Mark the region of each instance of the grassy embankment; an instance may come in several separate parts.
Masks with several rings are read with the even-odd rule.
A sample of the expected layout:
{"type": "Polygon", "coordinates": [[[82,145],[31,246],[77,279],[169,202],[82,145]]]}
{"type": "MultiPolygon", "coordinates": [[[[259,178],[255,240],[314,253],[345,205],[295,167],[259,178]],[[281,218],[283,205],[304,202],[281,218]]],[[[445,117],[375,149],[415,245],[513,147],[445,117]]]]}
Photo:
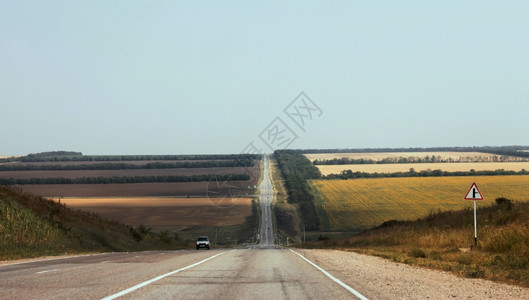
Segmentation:
{"type": "Polygon", "coordinates": [[[292,242],[292,240],[296,241],[301,239],[300,226],[300,220],[298,206],[294,205],[288,201],[288,196],[284,181],[275,159],[271,158],[270,161],[270,172],[275,194],[275,201],[273,204],[273,211],[275,224],[275,228],[277,228],[279,233],[282,237],[289,237],[292,242]]]}
{"type": "Polygon", "coordinates": [[[51,255],[114,251],[133,251],[159,249],[172,249],[186,247],[186,243],[176,239],[167,232],[153,233],[149,228],[142,226],[135,228],[106,220],[95,214],[69,208],[62,204],[40,197],[27,194],[12,188],[0,186],[0,260],[13,259],[51,255]]]}
{"type": "Polygon", "coordinates": [[[345,238],[322,239],[318,241],[306,242],[305,247],[324,248],[335,248],[378,256],[398,262],[452,272],[463,277],[482,278],[529,287],[529,217],[529,202],[513,202],[505,198],[498,198],[495,204],[478,208],[477,214],[478,230],[478,241],[477,246],[473,246],[473,211],[469,208],[457,211],[450,211],[431,213],[427,216],[413,221],[391,221],[357,235],[345,238]]]}
{"type": "Polygon", "coordinates": [[[525,198],[529,191],[528,176],[483,176],[475,177],[395,178],[340,180],[315,180],[310,182],[314,192],[323,230],[330,230],[334,234],[377,226],[358,235],[332,238],[330,233],[320,233],[320,240],[308,242],[306,247],[332,247],[376,255],[396,261],[421,266],[450,271],[462,276],[483,278],[529,286],[529,210],[529,204],[525,198]],[[478,201],[478,244],[474,247],[474,234],[472,201],[463,200],[464,195],[473,181],[477,183],[486,200],[478,201]],[[506,200],[506,197],[517,201],[506,200]]]}
{"type": "MultiPolygon", "coordinates": [[[[305,156],[294,150],[276,150],[274,153],[274,158],[280,171],[288,197],[288,203],[295,206],[299,213],[302,226],[309,230],[319,230],[319,218],[317,210],[315,206],[315,200],[307,180],[316,179],[322,177],[319,171],[305,156]]],[[[276,218],[280,221],[281,215],[276,212],[276,218]]]]}

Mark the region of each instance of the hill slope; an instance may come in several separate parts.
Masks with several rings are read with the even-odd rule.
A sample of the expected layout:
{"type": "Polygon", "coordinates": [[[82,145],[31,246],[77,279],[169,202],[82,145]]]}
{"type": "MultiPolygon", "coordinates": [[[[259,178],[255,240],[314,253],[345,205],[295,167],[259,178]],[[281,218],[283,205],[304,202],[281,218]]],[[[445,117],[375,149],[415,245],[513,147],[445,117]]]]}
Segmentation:
{"type": "Polygon", "coordinates": [[[529,209],[529,202],[514,202],[505,198],[497,198],[495,204],[478,208],[477,214],[478,232],[478,244],[473,246],[473,221],[471,209],[431,213],[427,216],[413,221],[389,221],[376,228],[367,230],[360,234],[345,238],[330,239],[323,237],[318,241],[307,243],[306,247],[340,248],[379,256],[400,262],[453,272],[461,276],[483,278],[526,286],[529,286],[529,209]]]}
{"type": "Polygon", "coordinates": [[[183,245],[163,234],[155,235],[142,226],[137,229],[103,219],[98,215],[71,209],[66,206],[44,198],[31,195],[9,187],[0,186],[0,260],[63,254],[109,251],[126,251],[175,248],[183,245]]]}

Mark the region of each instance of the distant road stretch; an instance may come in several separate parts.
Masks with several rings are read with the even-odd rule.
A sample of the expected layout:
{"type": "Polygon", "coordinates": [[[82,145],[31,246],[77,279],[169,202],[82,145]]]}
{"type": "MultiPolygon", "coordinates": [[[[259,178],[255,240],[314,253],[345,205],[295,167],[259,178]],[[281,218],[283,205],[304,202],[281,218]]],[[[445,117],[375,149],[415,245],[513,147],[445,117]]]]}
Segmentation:
{"type": "Polygon", "coordinates": [[[261,208],[260,235],[260,247],[274,247],[274,231],[271,210],[270,204],[272,203],[274,194],[273,188],[270,176],[269,159],[266,154],[264,158],[263,176],[262,181],[259,187],[260,193],[259,199],[260,201],[261,208]]]}

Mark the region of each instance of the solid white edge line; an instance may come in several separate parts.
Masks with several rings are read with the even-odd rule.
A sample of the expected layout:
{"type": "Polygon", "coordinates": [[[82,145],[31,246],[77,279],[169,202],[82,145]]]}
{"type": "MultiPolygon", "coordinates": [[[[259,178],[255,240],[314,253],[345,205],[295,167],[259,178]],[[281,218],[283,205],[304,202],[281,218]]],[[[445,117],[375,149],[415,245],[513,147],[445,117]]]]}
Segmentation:
{"type": "Polygon", "coordinates": [[[4,266],[9,266],[25,264],[36,263],[41,262],[45,262],[57,260],[64,260],[73,258],[86,257],[94,256],[99,255],[103,255],[112,254],[110,253],[102,253],[98,254],[93,254],[75,255],[67,256],[69,255],[55,257],[39,258],[32,258],[25,260],[11,262],[5,261],[0,261],[0,268],[4,266]]]}
{"type": "Polygon", "coordinates": [[[368,298],[367,298],[349,286],[344,283],[340,280],[336,278],[332,275],[317,265],[315,264],[299,253],[291,249],[288,249],[292,252],[296,254],[310,264],[323,273],[328,277],[346,289],[357,297],[363,300],[368,300],[368,298]]]}
{"type": "Polygon", "coordinates": [[[110,300],[115,299],[143,287],[152,283],[159,280],[190,268],[192,268],[205,262],[221,255],[236,250],[234,249],[232,250],[223,252],[212,256],[208,258],[188,266],[179,269],[159,276],[152,279],[136,285],[132,287],[112,295],[111,295],[101,299],[103,300],[110,300]]]}
{"type": "Polygon", "coordinates": [[[34,273],[36,274],[42,274],[55,271],[60,270],[58,269],[50,269],[52,270],[47,270],[34,273]]]}

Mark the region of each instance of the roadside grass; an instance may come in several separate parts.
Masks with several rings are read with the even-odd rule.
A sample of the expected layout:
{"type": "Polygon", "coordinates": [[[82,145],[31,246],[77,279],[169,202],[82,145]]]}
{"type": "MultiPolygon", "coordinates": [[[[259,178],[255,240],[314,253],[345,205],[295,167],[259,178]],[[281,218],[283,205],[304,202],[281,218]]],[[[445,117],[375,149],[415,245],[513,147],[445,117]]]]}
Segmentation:
{"type": "Polygon", "coordinates": [[[288,202],[288,194],[285,185],[284,180],[278,167],[275,158],[271,157],[269,161],[270,163],[270,168],[272,184],[274,189],[274,201],[272,205],[272,211],[274,215],[274,225],[278,230],[279,233],[285,240],[288,236],[292,242],[293,238],[295,242],[301,240],[301,235],[302,225],[300,225],[301,219],[299,215],[299,207],[288,202]]]}
{"type": "Polygon", "coordinates": [[[150,231],[142,230],[142,225],[136,228],[104,219],[96,214],[72,209],[62,204],[37,196],[31,195],[10,187],[0,186],[0,260],[13,259],[51,255],[116,251],[133,251],[163,249],[177,249],[183,247],[183,242],[169,237],[166,232],[156,233],[150,231]]]}
{"type": "Polygon", "coordinates": [[[5,201],[1,198],[0,203],[0,253],[0,257],[8,258],[15,253],[21,256],[25,256],[33,252],[37,251],[41,252],[45,255],[56,250],[60,250],[61,238],[61,233],[58,227],[53,225],[49,222],[44,221],[31,211],[23,208],[18,203],[5,201]],[[51,244],[55,246],[50,248],[51,244]]]}
{"type": "Polygon", "coordinates": [[[529,287],[529,202],[515,202],[505,198],[498,198],[494,204],[478,208],[477,215],[478,221],[478,244],[474,246],[473,210],[465,209],[456,211],[432,212],[425,217],[412,221],[391,221],[353,236],[341,238],[325,238],[305,243],[306,248],[333,248],[379,256],[397,262],[452,272],[462,277],[481,278],[529,287]]]}

